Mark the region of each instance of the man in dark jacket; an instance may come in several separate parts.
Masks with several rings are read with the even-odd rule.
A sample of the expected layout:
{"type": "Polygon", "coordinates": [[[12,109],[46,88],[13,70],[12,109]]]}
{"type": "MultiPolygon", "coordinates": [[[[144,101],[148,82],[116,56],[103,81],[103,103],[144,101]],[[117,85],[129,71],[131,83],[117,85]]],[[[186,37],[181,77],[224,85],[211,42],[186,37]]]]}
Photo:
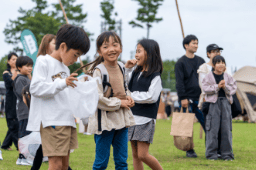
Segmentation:
{"type": "MultiPolygon", "coordinates": [[[[194,113],[202,126],[204,130],[205,129],[203,113],[198,109],[198,103],[201,92],[201,90],[199,86],[197,70],[201,64],[205,63],[204,59],[194,54],[197,51],[198,47],[198,40],[196,36],[192,35],[189,35],[184,38],[183,42],[183,46],[186,51],[186,54],[181,57],[177,62],[175,65],[176,87],[179,99],[182,109],[190,107],[190,111],[194,113]]],[[[189,157],[197,157],[197,155],[193,149],[188,151],[187,150],[186,156],[189,157]]]]}

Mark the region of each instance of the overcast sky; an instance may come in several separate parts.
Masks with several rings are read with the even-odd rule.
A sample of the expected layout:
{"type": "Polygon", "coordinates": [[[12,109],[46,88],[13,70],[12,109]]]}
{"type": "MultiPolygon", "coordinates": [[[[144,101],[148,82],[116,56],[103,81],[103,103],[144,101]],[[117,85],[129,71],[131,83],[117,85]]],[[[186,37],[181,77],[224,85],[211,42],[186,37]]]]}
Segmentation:
{"type": "MultiPolygon", "coordinates": [[[[214,42],[224,49],[222,54],[225,58],[228,66],[234,68],[240,68],[247,65],[256,66],[255,42],[256,34],[256,0],[217,0],[211,1],[207,0],[179,0],[179,6],[184,28],[185,35],[192,34],[196,35],[199,40],[199,48],[196,54],[202,57],[207,61],[206,52],[206,46],[214,42]]],[[[150,31],[150,38],[155,40],[159,43],[162,57],[163,60],[170,59],[168,60],[176,59],[182,56],[185,52],[182,46],[182,36],[175,3],[175,0],[164,0],[163,5],[159,8],[158,17],[163,17],[163,21],[153,24],[153,27],[150,31]]],[[[137,28],[133,28],[127,23],[137,16],[138,3],[131,0],[115,0],[115,10],[118,14],[118,19],[122,19],[123,23],[122,39],[123,47],[123,51],[122,56],[124,61],[130,59],[130,52],[135,50],[137,40],[146,37],[146,29],[137,28]]],[[[19,7],[26,9],[30,9],[36,5],[30,0],[8,0],[1,2],[0,11],[0,58],[8,53],[14,47],[4,42],[5,38],[3,31],[9,19],[16,20],[19,15],[18,11],[19,7]]],[[[86,29],[94,34],[94,40],[100,33],[100,24],[103,20],[100,16],[101,12],[100,7],[100,0],[77,0],[76,4],[83,4],[83,11],[88,13],[87,21],[84,25],[86,29]]],[[[93,41],[88,55],[92,60],[96,50],[95,46],[96,41],[93,41]]],[[[48,4],[59,1],[57,0],[48,0],[48,4]]]]}

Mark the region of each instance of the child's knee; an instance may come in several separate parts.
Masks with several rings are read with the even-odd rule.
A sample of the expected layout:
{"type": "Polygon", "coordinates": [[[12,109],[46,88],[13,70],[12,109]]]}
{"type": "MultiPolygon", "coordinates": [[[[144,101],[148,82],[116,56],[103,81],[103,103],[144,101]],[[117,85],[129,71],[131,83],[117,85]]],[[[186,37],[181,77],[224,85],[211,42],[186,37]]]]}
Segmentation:
{"type": "Polygon", "coordinates": [[[132,154],[133,158],[137,158],[138,160],[138,153],[136,152],[132,152],[132,154]]]}
{"type": "Polygon", "coordinates": [[[148,156],[148,154],[146,153],[138,153],[138,159],[144,162],[146,160],[148,156]]]}

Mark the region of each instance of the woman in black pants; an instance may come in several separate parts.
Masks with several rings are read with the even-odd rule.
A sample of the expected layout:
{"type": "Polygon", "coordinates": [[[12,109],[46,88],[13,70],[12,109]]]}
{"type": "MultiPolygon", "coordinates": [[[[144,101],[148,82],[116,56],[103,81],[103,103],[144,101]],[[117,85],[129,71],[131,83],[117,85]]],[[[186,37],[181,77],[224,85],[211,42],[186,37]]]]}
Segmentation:
{"type": "Polygon", "coordinates": [[[17,74],[16,63],[17,57],[18,57],[16,53],[10,53],[8,56],[7,70],[3,72],[3,79],[5,83],[6,91],[6,96],[5,109],[8,131],[6,135],[5,139],[1,147],[2,149],[9,150],[13,150],[10,148],[11,146],[13,142],[16,147],[18,151],[18,130],[19,126],[16,113],[16,97],[13,91],[13,80],[16,78],[17,74]]]}

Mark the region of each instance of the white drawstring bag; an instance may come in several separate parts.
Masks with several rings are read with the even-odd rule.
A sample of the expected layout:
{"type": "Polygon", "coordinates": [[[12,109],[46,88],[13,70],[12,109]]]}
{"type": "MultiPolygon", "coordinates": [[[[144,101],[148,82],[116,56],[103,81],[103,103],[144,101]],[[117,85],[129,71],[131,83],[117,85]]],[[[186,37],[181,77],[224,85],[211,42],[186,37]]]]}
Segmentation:
{"type": "Polygon", "coordinates": [[[70,107],[72,108],[74,117],[83,118],[87,118],[94,114],[96,111],[99,99],[98,92],[97,86],[98,88],[97,81],[100,83],[101,83],[99,79],[100,78],[91,78],[93,77],[87,75],[83,75],[78,78],[79,81],[75,81],[74,83],[78,86],[74,88],[70,87],[69,86],[70,98],[70,107]],[[85,76],[86,77],[88,78],[88,81],[84,81],[85,76]]]}
{"type": "Polygon", "coordinates": [[[34,158],[39,147],[41,143],[41,139],[40,132],[31,132],[30,134],[23,137],[19,139],[18,143],[19,145],[19,151],[24,155],[28,162],[33,162],[34,158]]]}

